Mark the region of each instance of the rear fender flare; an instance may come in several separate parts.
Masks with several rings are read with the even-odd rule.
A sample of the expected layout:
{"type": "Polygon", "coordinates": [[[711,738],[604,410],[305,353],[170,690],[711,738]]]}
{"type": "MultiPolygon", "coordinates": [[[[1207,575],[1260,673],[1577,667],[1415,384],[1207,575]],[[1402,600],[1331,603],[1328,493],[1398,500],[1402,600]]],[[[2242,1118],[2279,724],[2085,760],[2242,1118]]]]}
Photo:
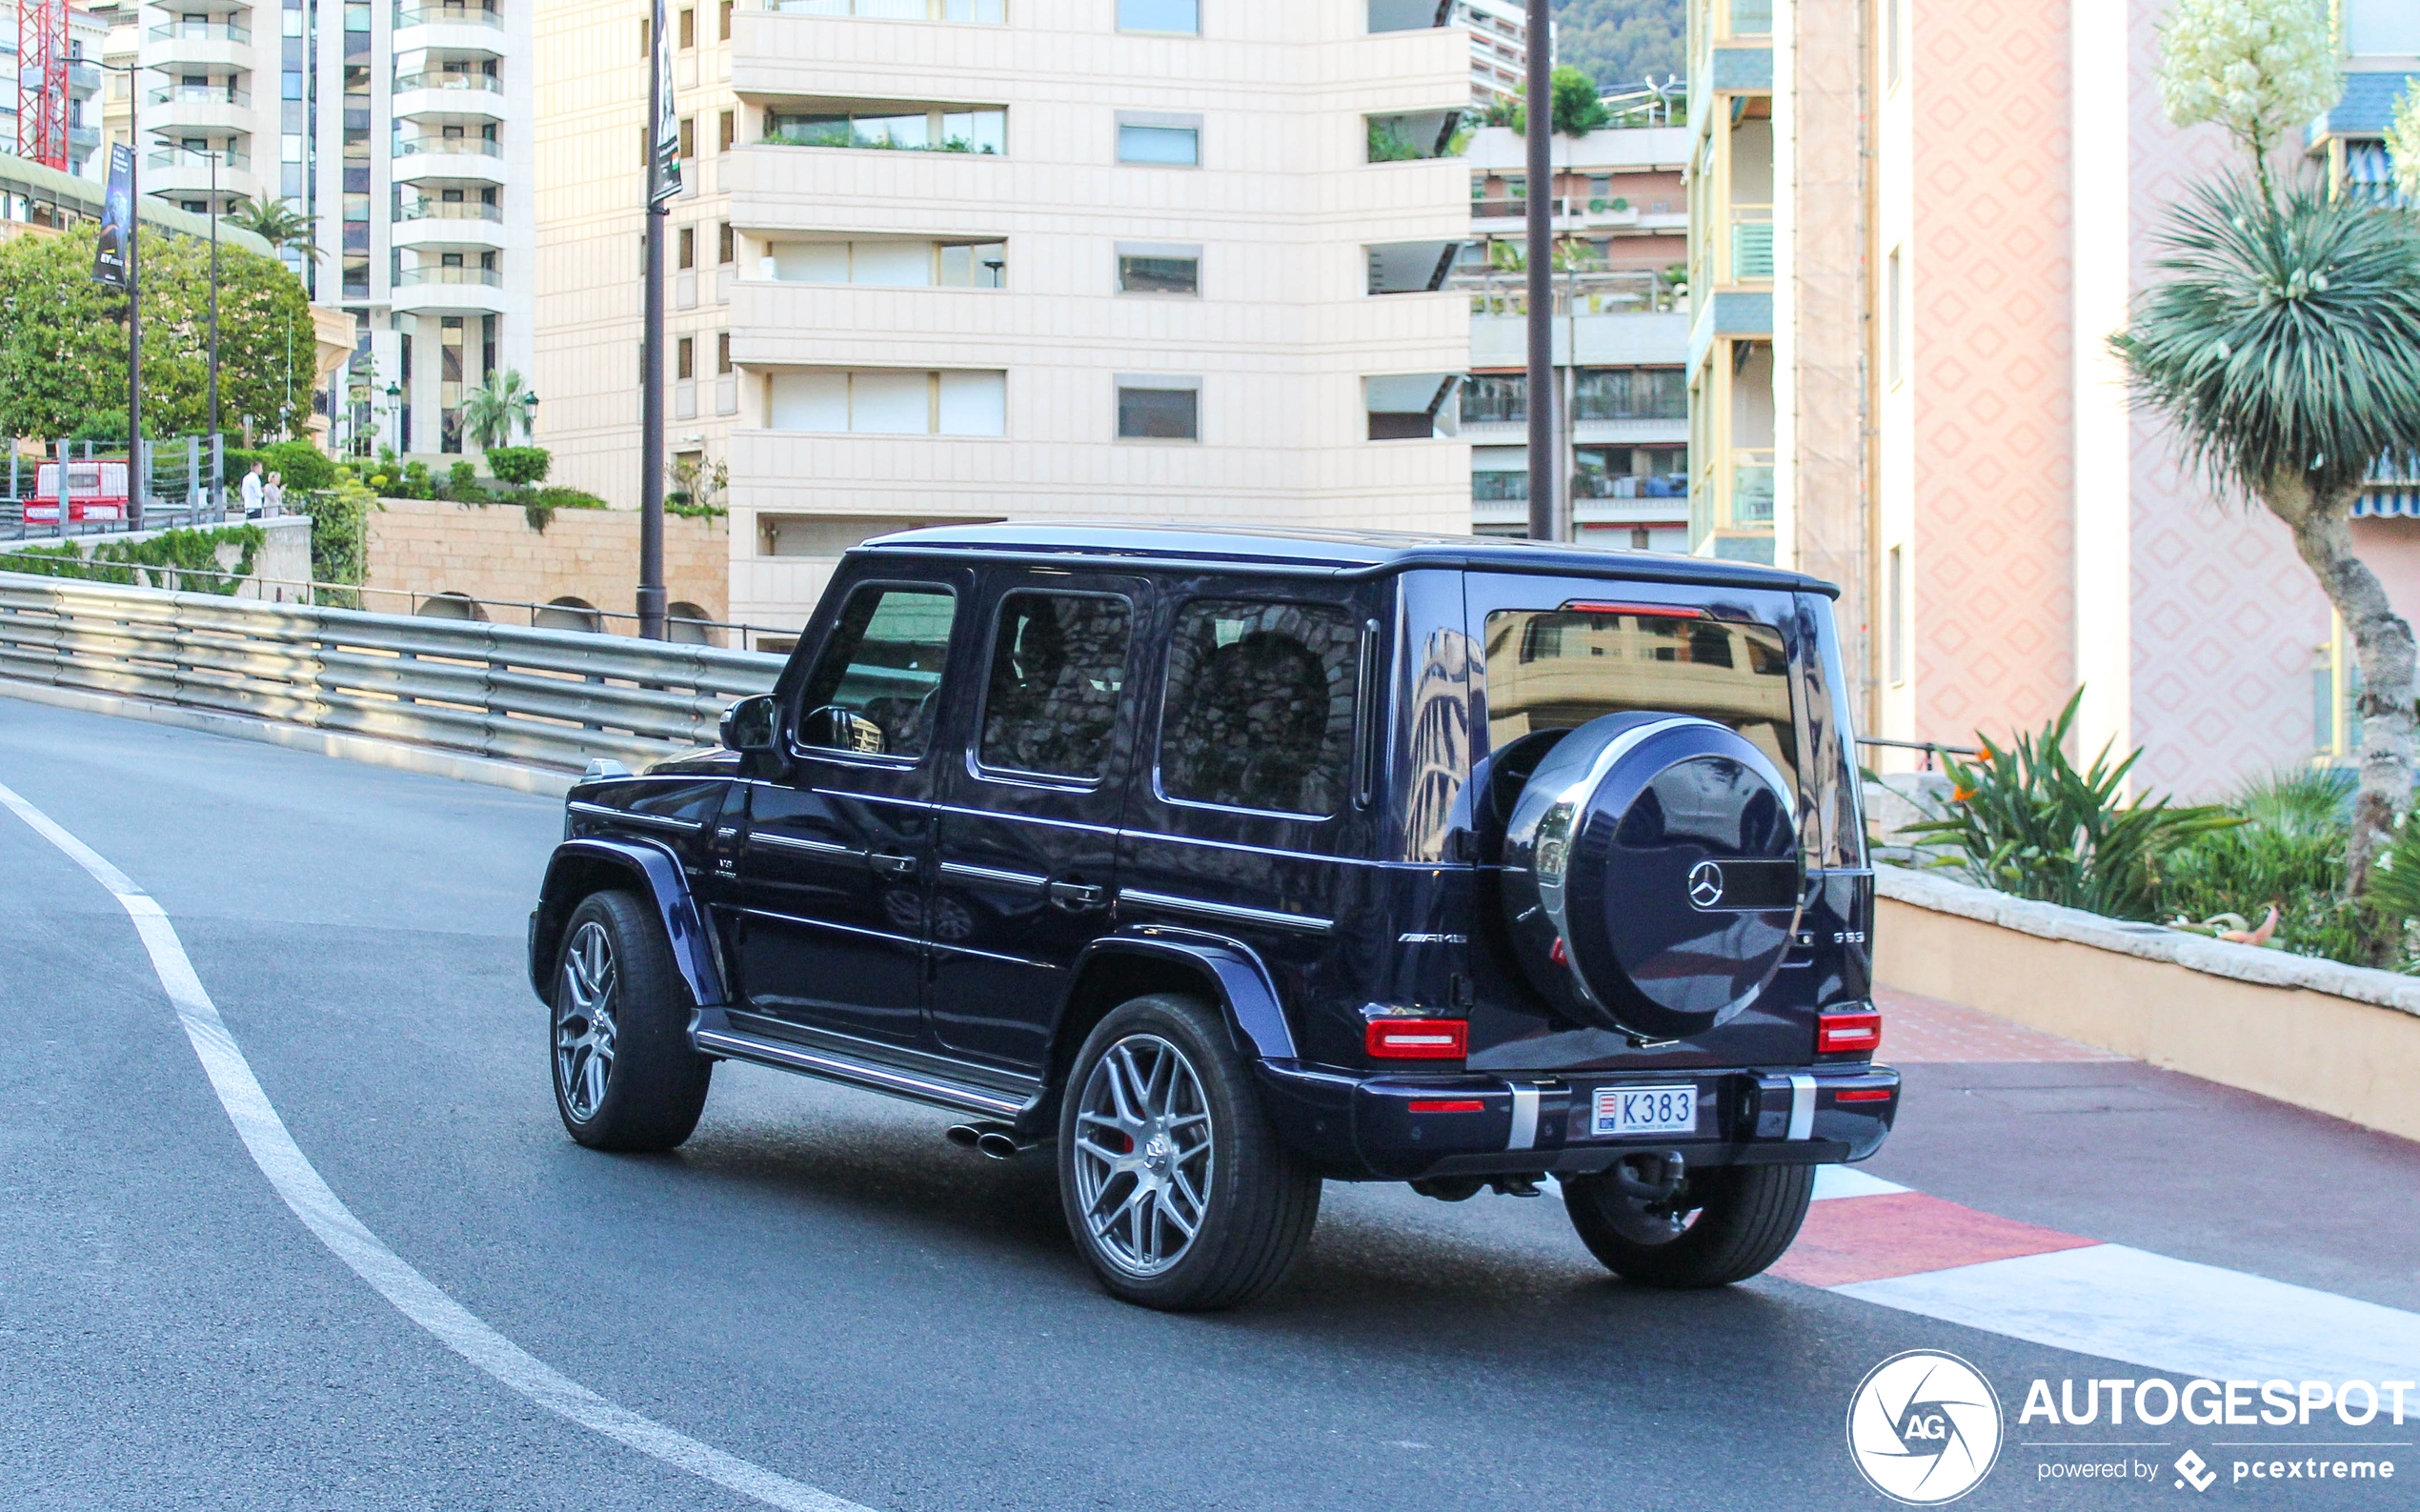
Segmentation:
{"type": "Polygon", "coordinates": [[[541,999],[548,999],[555,957],[565,928],[579,900],[594,892],[600,873],[640,894],[655,909],[680,975],[696,1007],[717,1006],[728,1000],[709,922],[690,891],[679,860],[667,849],[635,839],[586,837],[563,842],[554,852],[531,923],[529,966],[532,984],[541,999]]]}
{"type": "Polygon", "coordinates": [[[1297,1048],[1274,983],[1262,962],[1246,946],[1211,937],[1189,938],[1156,933],[1152,935],[1112,935],[1093,941],[1078,958],[1070,980],[1081,983],[1088,968],[1107,956],[1155,958],[1190,966],[1215,983],[1221,1008],[1240,1038],[1260,1059],[1291,1060],[1297,1058],[1297,1048]]]}

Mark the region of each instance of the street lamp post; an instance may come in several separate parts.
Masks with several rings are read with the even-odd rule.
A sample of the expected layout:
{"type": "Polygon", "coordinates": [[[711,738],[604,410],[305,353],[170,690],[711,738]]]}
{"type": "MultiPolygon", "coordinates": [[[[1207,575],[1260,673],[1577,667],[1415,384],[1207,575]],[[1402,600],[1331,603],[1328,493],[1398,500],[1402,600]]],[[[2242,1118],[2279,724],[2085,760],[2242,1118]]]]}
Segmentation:
{"type": "MultiPolygon", "coordinates": [[[[142,464],[141,341],[139,285],[140,170],[142,135],[140,124],[140,61],[115,65],[100,59],[87,59],[102,69],[128,76],[129,131],[129,215],[125,259],[129,344],[128,412],[130,429],[128,476],[130,527],[138,527],[142,524],[147,481],[142,464]]],[[[61,509],[62,532],[67,514],[63,494],[61,509]]]]}
{"type": "Polygon", "coordinates": [[[1552,125],[1551,8],[1548,0],[1526,0],[1526,97],[1524,111],[1526,172],[1526,352],[1528,534],[1532,539],[1555,539],[1557,533],[1556,496],[1558,493],[1557,396],[1552,354],[1552,303],[1553,183],[1550,142],[1552,125]]]}
{"type": "Polygon", "coordinates": [[[210,278],[208,324],[208,375],[207,428],[212,443],[212,492],[223,514],[223,449],[220,419],[218,295],[219,275],[218,225],[220,211],[218,196],[218,170],[222,150],[204,150],[210,164],[211,183],[210,211],[210,278]]]}

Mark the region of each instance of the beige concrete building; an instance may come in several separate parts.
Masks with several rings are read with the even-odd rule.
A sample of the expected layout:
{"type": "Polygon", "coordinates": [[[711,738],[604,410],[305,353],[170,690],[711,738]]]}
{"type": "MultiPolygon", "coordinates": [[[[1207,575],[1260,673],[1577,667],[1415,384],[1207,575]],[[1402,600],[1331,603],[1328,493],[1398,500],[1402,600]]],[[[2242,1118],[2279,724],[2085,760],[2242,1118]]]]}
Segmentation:
{"type": "MultiPolygon", "coordinates": [[[[1454,436],[1454,391],[1468,363],[1468,304],[1443,281],[1469,220],[1458,119],[1472,93],[1470,38],[1458,25],[1397,30],[1400,7],[1099,0],[1028,9],[1013,0],[778,0],[787,10],[675,4],[671,24],[687,185],[670,218],[668,452],[681,479],[726,471],[731,527],[730,615],[774,626],[803,620],[840,550],[866,535],[918,522],[1004,517],[1258,520],[1467,530],[1468,449],[1454,436]]],[[[625,505],[636,500],[645,6],[547,0],[537,11],[539,440],[556,453],[555,477],[625,505]]]]}

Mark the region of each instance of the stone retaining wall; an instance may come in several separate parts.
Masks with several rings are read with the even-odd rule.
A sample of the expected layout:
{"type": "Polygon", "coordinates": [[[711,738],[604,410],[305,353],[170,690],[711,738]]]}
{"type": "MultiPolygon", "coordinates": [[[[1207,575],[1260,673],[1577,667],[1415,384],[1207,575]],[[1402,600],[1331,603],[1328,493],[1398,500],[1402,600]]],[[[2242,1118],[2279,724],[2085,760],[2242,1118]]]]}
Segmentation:
{"type": "MultiPolygon", "coordinates": [[[[570,596],[600,611],[633,614],[637,572],[639,517],[635,511],[557,509],[543,532],[533,528],[519,504],[476,505],[427,500],[386,499],[369,516],[366,587],[425,595],[458,594],[484,604],[548,603],[570,596]]],[[[727,520],[667,515],[665,524],[665,575],[670,601],[697,605],[711,620],[726,620],[730,569],[727,520]]],[[[364,607],[386,612],[409,612],[396,600],[373,592],[364,607]]],[[[497,607],[486,616],[500,622],[526,623],[526,611],[497,607]]],[[[631,622],[606,620],[606,628],[629,633],[631,622]]]]}

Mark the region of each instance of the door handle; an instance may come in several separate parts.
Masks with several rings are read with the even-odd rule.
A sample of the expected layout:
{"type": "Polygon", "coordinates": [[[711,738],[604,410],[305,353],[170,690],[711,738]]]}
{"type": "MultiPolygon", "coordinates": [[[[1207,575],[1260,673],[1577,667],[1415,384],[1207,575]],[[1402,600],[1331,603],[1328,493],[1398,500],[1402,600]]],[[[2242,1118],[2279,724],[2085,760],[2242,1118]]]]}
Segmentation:
{"type": "Polygon", "coordinates": [[[892,853],[871,853],[866,859],[873,870],[881,876],[897,878],[914,875],[919,866],[916,856],[892,853]]]}
{"type": "Polygon", "coordinates": [[[1052,905],[1070,913],[1086,912],[1102,906],[1107,896],[1103,886],[1068,881],[1054,881],[1048,884],[1047,892],[1052,905]]]}

